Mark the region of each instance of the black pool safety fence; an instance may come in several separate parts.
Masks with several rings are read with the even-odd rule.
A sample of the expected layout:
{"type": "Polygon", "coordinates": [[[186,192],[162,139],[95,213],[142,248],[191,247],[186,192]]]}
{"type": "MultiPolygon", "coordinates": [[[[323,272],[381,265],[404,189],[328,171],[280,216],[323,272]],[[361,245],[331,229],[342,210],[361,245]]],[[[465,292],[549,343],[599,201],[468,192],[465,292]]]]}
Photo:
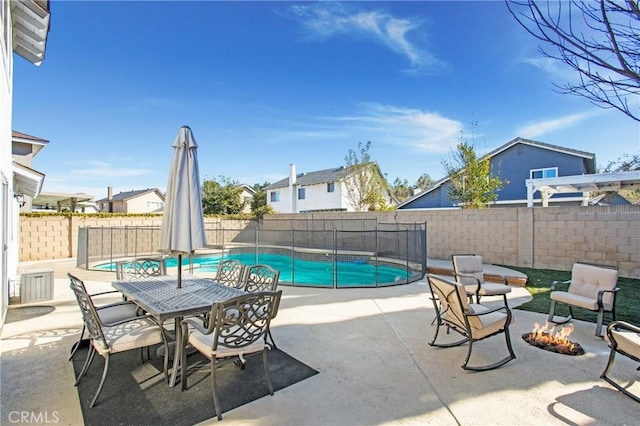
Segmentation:
{"type": "MultiPolygon", "coordinates": [[[[183,260],[195,272],[213,277],[216,265],[211,269],[210,258],[215,264],[224,258],[235,258],[247,264],[267,263],[280,271],[280,284],[284,285],[334,288],[377,287],[410,283],[423,278],[426,272],[427,248],[426,223],[379,223],[375,220],[351,219],[330,220],[319,219],[269,220],[262,223],[252,222],[241,228],[228,228],[217,226],[206,228],[208,247],[183,260]]],[[[78,240],[77,266],[87,269],[112,265],[119,261],[140,257],[160,255],[159,246],[161,228],[156,226],[123,226],[119,227],[88,227],[79,229],[78,240]]]]}

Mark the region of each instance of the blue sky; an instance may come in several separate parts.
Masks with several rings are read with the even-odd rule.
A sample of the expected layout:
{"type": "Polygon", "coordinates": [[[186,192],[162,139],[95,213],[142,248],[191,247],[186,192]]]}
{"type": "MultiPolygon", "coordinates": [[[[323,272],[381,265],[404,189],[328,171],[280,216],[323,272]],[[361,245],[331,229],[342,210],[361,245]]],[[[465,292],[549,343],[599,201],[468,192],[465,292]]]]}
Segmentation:
{"type": "Polygon", "coordinates": [[[246,184],[274,182],[287,176],[290,163],[301,173],[344,165],[348,151],[371,140],[370,154],[392,183],[396,176],[413,184],[423,172],[438,180],[445,175],[442,161],[448,159],[461,137],[474,142],[480,154],[492,150],[518,136],[594,153],[599,167],[626,154],[640,151],[640,125],[616,110],[598,108],[583,98],[559,94],[552,85],[576,78],[573,74],[539,55],[537,42],[516,23],[502,1],[453,2],[418,1],[404,2],[123,2],[53,1],[51,5],[52,18],[45,61],[38,68],[15,55],[14,67],[13,129],[51,141],[34,160],[33,167],[46,174],[43,192],[83,192],[103,199],[109,185],[117,192],[147,188],[166,189],[173,141],[181,125],[190,125],[197,142],[201,179],[226,178],[246,184]]]}

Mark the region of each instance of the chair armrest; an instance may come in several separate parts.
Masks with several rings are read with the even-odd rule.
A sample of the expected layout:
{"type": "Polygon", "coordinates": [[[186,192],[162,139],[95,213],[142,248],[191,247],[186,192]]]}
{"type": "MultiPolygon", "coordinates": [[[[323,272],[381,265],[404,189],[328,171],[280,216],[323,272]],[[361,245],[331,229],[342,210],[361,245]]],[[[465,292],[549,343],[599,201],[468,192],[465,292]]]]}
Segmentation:
{"type": "Polygon", "coordinates": [[[89,294],[90,297],[98,296],[107,294],[116,293],[120,293],[120,291],[116,290],[109,290],[111,291],[106,291],[95,293],[89,294]]]}
{"type": "Polygon", "coordinates": [[[619,321],[614,321],[609,324],[607,328],[607,332],[610,336],[610,330],[615,329],[613,328],[619,329],[623,329],[638,333],[640,333],[640,327],[624,321],[621,321],[617,320],[619,321]]]}
{"type": "Polygon", "coordinates": [[[477,284],[476,293],[479,292],[479,291],[481,287],[481,281],[476,277],[472,275],[461,274],[459,273],[454,272],[454,277],[469,278],[475,280],[477,284]]]}
{"type": "Polygon", "coordinates": [[[464,315],[467,316],[479,316],[484,315],[502,310],[506,310],[509,315],[510,315],[511,310],[506,306],[500,306],[498,307],[485,310],[487,311],[477,312],[466,312],[465,310],[464,315]]]}
{"type": "Polygon", "coordinates": [[[615,298],[616,294],[620,289],[621,288],[617,287],[611,290],[602,289],[598,291],[597,298],[597,304],[599,308],[603,308],[603,298],[605,293],[612,293],[614,298],[614,304],[615,302],[615,298]]]}
{"type": "Polygon", "coordinates": [[[181,326],[183,329],[183,336],[187,337],[186,336],[188,331],[188,327],[191,326],[201,333],[204,334],[209,334],[207,329],[202,322],[198,321],[197,317],[191,317],[185,319],[181,321],[181,326]]]}
{"type": "Polygon", "coordinates": [[[110,327],[113,326],[124,324],[134,321],[141,320],[139,319],[147,318],[154,322],[159,327],[161,326],[160,325],[156,319],[151,316],[147,314],[148,315],[143,315],[135,317],[133,317],[121,320],[116,322],[110,323],[103,323],[98,319],[101,323],[101,325],[110,327]]]}
{"type": "Polygon", "coordinates": [[[571,283],[571,280],[568,280],[564,281],[553,281],[551,285],[551,291],[552,291],[556,290],[558,285],[567,285],[571,283]]]}

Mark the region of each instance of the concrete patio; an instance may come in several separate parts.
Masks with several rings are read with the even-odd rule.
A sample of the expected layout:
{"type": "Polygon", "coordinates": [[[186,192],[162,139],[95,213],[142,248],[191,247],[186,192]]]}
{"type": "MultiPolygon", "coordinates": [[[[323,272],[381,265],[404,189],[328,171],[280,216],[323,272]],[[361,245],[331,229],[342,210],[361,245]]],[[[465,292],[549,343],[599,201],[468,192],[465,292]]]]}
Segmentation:
{"type": "MultiPolygon", "coordinates": [[[[639,424],[640,406],[599,378],[606,364],[609,352],[606,340],[594,336],[595,324],[575,321],[576,328],[570,339],[582,345],[587,354],[575,357],[552,353],[528,345],[520,336],[532,330],[534,322],[545,323],[546,315],[515,310],[511,336],[517,358],[499,369],[486,372],[466,372],[460,367],[467,351],[466,345],[447,349],[429,347],[435,327],[431,325],[435,314],[426,283],[422,282],[380,289],[350,289],[331,290],[282,286],[283,297],[279,313],[271,328],[279,348],[319,371],[318,375],[224,414],[223,423],[254,425],[372,425],[377,424],[498,425],[555,425],[624,425],[639,424]]],[[[78,270],[73,260],[32,263],[24,267],[55,269],[54,300],[30,305],[11,305],[8,318],[18,320],[4,324],[1,343],[1,401],[0,424],[20,423],[21,413],[27,413],[28,423],[81,425],[83,421],[71,363],[66,359],[81,327],[80,314],[68,285],[66,274],[70,272],[84,280],[90,292],[110,289],[114,273],[78,270]],[[24,306],[42,306],[42,315],[31,318],[17,315],[24,306]]],[[[474,359],[480,362],[502,358],[506,350],[503,337],[497,335],[474,346],[474,359]]],[[[615,372],[628,379],[638,379],[637,364],[618,356],[615,372]]],[[[523,287],[514,287],[508,301],[512,307],[526,302],[530,296],[523,287]]],[[[640,394],[640,383],[633,383],[633,390],[640,394]]]]}

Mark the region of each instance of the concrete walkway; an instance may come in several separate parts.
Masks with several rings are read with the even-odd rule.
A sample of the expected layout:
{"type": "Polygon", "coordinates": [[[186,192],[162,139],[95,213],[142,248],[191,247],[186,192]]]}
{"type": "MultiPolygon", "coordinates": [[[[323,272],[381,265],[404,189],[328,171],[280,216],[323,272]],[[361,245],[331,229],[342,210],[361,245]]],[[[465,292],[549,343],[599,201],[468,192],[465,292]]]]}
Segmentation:
{"type": "MultiPolygon", "coordinates": [[[[598,378],[606,364],[609,351],[605,340],[594,336],[595,324],[574,321],[576,328],[570,339],[582,345],[587,354],[575,357],[551,353],[528,345],[520,336],[533,328],[534,322],[545,323],[545,315],[515,310],[511,336],[517,358],[499,369],[486,372],[466,372],[460,366],[466,354],[467,346],[439,349],[428,346],[435,328],[431,324],[435,315],[426,284],[422,282],[388,288],[331,290],[282,286],[283,300],[272,330],[279,348],[318,370],[320,374],[224,414],[223,423],[253,425],[422,425],[426,424],[449,425],[638,425],[640,406],[598,378]]],[[[71,365],[67,360],[70,347],[77,337],[81,324],[80,314],[69,288],[66,273],[70,272],[84,280],[91,292],[110,288],[113,273],[78,270],[72,260],[25,265],[30,268],[54,268],[56,278],[54,300],[34,305],[42,306],[43,315],[4,324],[2,331],[0,424],[15,424],[18,417],[27,413],[27,423],[81,425],[83,421],[71,365]]],[[[497,336],[476,344],[473,358],[479,362],[503,357],[506,351],[503,336],[497,336]]],[[[616,374],[638,380],[637,364],[621,357],[616,363],[616,374]]],[[[525,302],[531,298],[525,288],[515,286],[508,301],[512,307],[525,302]]],[[[632,388],[640,394],[640,383],[634,383],[632,388]]],[[[26,305],[15,305],[9,309],[20,309],[26,305]]],[[[215,419],[204,424],[217,424],[215,419]]]]}

